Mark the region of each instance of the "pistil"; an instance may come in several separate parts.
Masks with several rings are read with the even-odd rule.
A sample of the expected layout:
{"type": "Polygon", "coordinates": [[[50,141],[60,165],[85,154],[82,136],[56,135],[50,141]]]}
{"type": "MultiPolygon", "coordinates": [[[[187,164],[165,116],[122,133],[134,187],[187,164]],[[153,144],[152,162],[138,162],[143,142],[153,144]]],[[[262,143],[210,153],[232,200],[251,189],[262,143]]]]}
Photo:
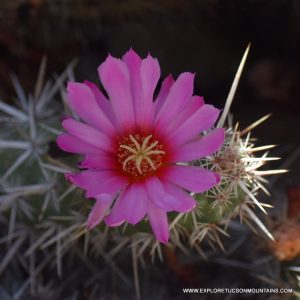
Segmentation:
{"type": "Polygon", "coordinates": [[[156,171],[161,164],[162,158],[165,154],[165,151],[162,150],[163,146],[156,140],[154,140],[152,134],[145,137],[142,137],[138,135],[133,136],[131,133],[128,137],[130,138],[126,137],[119,146],[119,161],[122,165],[123,171],[130,173],[133,175],[140,175],[144,176],[153,171],[156,171]]]}

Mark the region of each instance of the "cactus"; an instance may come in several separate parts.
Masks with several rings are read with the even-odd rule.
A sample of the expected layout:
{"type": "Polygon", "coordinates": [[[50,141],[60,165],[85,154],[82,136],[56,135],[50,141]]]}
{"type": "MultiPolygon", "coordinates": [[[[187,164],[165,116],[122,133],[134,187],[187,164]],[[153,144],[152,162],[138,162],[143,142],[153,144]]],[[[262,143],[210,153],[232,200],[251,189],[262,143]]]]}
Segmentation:
{"type": "MultiPolygon", "coordinates": [[[[74,163],[78,161],[77,156],[54,157],[49,149],[51,144],[60,132],[60,120],[63,114],[66,93],[64,89],[65,79],[74,79],[72,64],[59,76],[44,83],[44,76],[46,65],[46,58],[42,62],[34,93],[26,96],[16,76],[12,76],[18,100],[13,106],[0,101],[0,120],[2,127],[0,139],[0,152],[3,158],[0,168],[0,194],[1,250],[0,275],[6,273],[8,279],[16,270],[25,271],[29,278],[22,282],[21,277],[17,279],[11,294],[16,298],[26,295],[41,295],[46,292],[54,300],[57,291],[43,283],[43,273],[55,270],[58,278],[67,278],[64,270],[71,269],[63,264],[76,265],[76,259],[80,258],[84,267],[93,271],[94,277],[97,272],[91,260],[101,260],[108,264],[122,281],[128,283],[128,279],[118,266],[116,257],[132,255],[136,290],[139,295],[138,272],[137,262],[142,261],[145,253],[150,253],[153,259],[158,255],[161,260],[163,256],[160,243],[154,239],[145,220],[136,226],[125,224],[121,229],[113,228],[108,229],[103,224],[91,231],[87,230],[85,220],[90,205],[89,200],[84,200],[83,193],[65,181],[63,174],[72,170],[74,163]],[[62,101],[56,101],[60,94],[62,101]],[[15,270],[11,271],[10,266],[14,266],[15,270]]],[[[266,192],[264,175],[279,173],[286,170],[259,171],[258,169],[268,161],[276,158],[269,157],[267,152],[259,157],[255,156],[256,152],[270,149],[273,146],[256,147],[249,134],[253,128],[266,119],[266,116],[244,130],[232,125],[229,118],[224,145],[218,152],[203,159],[191,162],[195,166],[204,166],[219,173],[222,179],[219,185],[204,193],[192,195],[197,201],[197,207],[190,213],[171,214],[170,230],[171,234],[169,246],[188,252],[195,248],[201,255],[205,254],[201,248],[201,244],[204,240],[209,243],[218,245],[224,250],[221,236],[228,236],[226,230],[230,221],[238,216],[240,220],[252,227],[251,220],[262,229],[269,238],[273,239],[272,235],[254,213],[255,205],[264,212],[267,205],[260,203],[257,197],[259,190],[266,192]]],[[[218,127],[223,127],[249,48],[248,47],[239,69],[218,127]]],[[[3,287],[0,283],[0,292],[3,287]]]]}

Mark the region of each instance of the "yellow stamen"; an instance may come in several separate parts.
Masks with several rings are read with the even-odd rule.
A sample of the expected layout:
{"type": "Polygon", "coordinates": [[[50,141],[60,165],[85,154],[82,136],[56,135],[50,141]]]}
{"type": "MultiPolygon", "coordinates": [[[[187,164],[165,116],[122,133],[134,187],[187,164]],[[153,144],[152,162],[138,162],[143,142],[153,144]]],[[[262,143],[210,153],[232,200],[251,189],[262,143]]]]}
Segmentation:
{"type": "Polygon", "coordinates": [[[145,151],[149,151],[155,147],[158,143],[158,141],[155,142],[145,149],[145,151]]]}
{"type": "MultiPolygon", "coordinates": [[[[145,148],[147,145],[152,136],[153,135],[148,135],[150,136],[147,136],[144,140],[142,144],[141,150],[145,150],[145,148]]],[[[158,142],[159,141],[156,141],[156,145],[158,142]]]]}
{"type": "Polygon", "coordinates": [[[155,170],[156,170],[156,168],[152,160],[147,156],[146,158],[145,156],[145,161],[146,159],[152,169],[155,170]]]}
{"type": "Polygon", "coordinates": [[[129,136],[131,140],[135,145],[138,151],[141,150],[140,145],[136,139],[131,135],[129,136]]]}
{"type": "Polygon", "coordinates": [[[139,174],[143,175],[142,164],[144,160],[148,163],[152,170],[156,170],[158,166],[155,166],[154,160],[150,157],[153,155],[164,155],[166,151],[158,150],[151,150],[155,147],[156,147],[159,142],[155,140],[152,144],[148,145],[149,142],[152,137],[152,135],[147,136],[143,140],[142,144],[141,146],[139,142],[133,135],[129,135],[129,137],[133,145],[132,144],[128,146],[128,145],[121,144],[119,147],[128,151],[133,154],[127,157],[122,164],[123,170],[126,171],[127,164],[131,161],[135,161],[135,166],[139,174]]]}
{"type": "Polygon", "coordinates": [[[160,150],[153,150],[155,151],[151,151],[147,152],[147,155],[158,154],[165,154],[165,152],[160,150]]]}
{"type": "Polygon", "coordinates": [[[130,147],[126,145],[120,145],[120,149],[121,148],[125,149],[135,154],[137,154],[137,151],[130,147]]]}
{"type": "Polygon", "coordinates": [[[123,168],[125,171],[127,163],[131,160],[134,160],[136,157],[136,155],[132,155],[128,157],[127,157],[125,161],[123,163],[123,168]]]}

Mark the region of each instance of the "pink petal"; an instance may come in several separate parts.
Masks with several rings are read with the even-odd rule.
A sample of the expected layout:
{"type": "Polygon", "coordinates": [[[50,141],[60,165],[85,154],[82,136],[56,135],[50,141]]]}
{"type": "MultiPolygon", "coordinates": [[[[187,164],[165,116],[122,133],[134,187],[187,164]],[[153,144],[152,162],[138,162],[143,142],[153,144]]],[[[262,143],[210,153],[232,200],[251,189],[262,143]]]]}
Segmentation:
{"type": "Polygon", "coordinates": [[[134,225],[140,221],[145,215],[147,211],[148,196],[146,191],[142,184],[138,183],[136,183],[129,186],[124,193],[124,194],[121,200],[120,198],[119,208],[117,208],[121,210],[125,220],[134,225]]]}
{"type": "Polygon", "coordinates": [[[124,193],[124,190],[119,196],[115,202],[113,206],[109,215],[104,218],[104,220],[105,224],[112,227],[116,227],[124,223],[125,221],[124,215],[122,209],[120,205],[121,204],[124,193]]]}
{"type": "Polygon", "coordinates": [[[157,60],[152,58],[149,54],[146,59],[141,60],[141,58],[131,49],[124,55],[123,60],[129,69],[131,82],[131,89],[133,97],[134,106],[135,114],[135,120],[137,125],[140,129],[144,129],[149,128],[152,123],[154,113],[153,108],[153,93],[157,83],[160,76],[160,68],[157,60]]]}
{"type": "Polygon", "coordinates": [[[194,74],[190,73],[182,73],[175,82],[172,86],[168,95],[157,115],[155,121],[155,125],[163,128],[167,126],[181,110],[185,106],[192,96],[193,88],[194,74]]]}
{"type": "Polygon", "coordinates": [[[204,101],[202,97],[198,96],[193,96],[186,107],[181,110],[170,124],[167,127],[167,129],[162,129],[167,133],[165,134],[169,134],[171,133],[179,127],[187,120],[198,110],[204,105],[204,101]]]}
{"type": "Polygon", "coordinates": [[[173,210],[179,212],[188,212],[195,208],[196,207],[196,203],[195,199],[186,192],[181,188],[173,184],[166,181],[164,181],[163,184],[166,192],[171,195],[176,199],[176,205],[174,205],[173,210]]]}
{"type": "Polygon", "coordinates": [[[154,103],[155,109],[155,115],[157,115],[161,108],[168,95],[171,88],[174,83],[174,80],[171,74],[167,76],[162,83],[161,86],[159,93],[154,103]]]}
{"type": "Polygon", "coordinates": [[[156,239],[165,244],[168,242],[169,238],[169,229],[167,215],[163,210],[157,207],[150,201],[148,203],[148,215],[151,226],[156,239]]]}
{"type": "Polygon", "coordinates": [[[87,229],[91,229],[98,225],[103,219],[106,213],[110,207],[113,201],[113,196],[109,194],[101,194],[94,197],[96,198],[96,202],[93,207],[88,217],[87,224],[87,229]]]}
{"type": "Polygon", "coordinates": [[[137,112],[135,116],[136,118],[136,124],[141,128],[149,128],[152,123],[154,115],[153,96],[154,91],[160,76],[160,67],[158,61],[149,55],[146,59],[143,59],[141,65],[140,70],[141,84],[142,92],[142,96],[137,104],[137,112]]]}
{"type": "Polygon", "coordinates": [[[141,72],[142,60],[137,54],[136,52],[131,49],[123,56],[123,60],[126,64],[129,70],[130,76],[131,91],[133,99],[134,107],[135,120],[137,125],[138,124],[140,128],[142,123],[144,128],[149,123],[148,118],[149,112],[152,112],[151,106],[150,108],[149,106],[144,117],[143,112],[143,107],[146,99],[144,95],[142,83],[142,76],[141,72]]]}
{"type": "Polygon", "coordinates": [[[90,88],[94,95],[95,99],[97,102],[97,103],[101,109],[111,121],[113,125],[114,123],[114,126],[116,122],[116,118],[112,109],[112,106],[110,102],[103,94],[100,90],[97,85],[89,81],[85,80],[84,83],[86,85],[90,88]]]}
{"type": "Polygon", "coordinates": [[[69,173],[65,175],[68,180],[74,184],[87,191],[86,196],[88,198],[96,196],[98,194],[104,193],[115,194],[120,190],[127,184],[127,180],[122,177],[118,176],[114,171],[102,171],[88,170],[77,174],[73,174],[69,173]]]}
{"type": "Polygon", "coordinates": [[[204,130],[211,128],[217,119],[219,114],[219,110],[215,108],[211,105],[204,105],[199,109],[178,128],[169,136],[168,140],[174,145],[180,145],[188,141],[193,138],[204,130]]]}
{"type": "MultiPolygon", "coordinates": [[[[88,189],[95,188],[96,186],[109,179],[113,176],[116,176],[114,171],[104,171],[86,170],[88,171],[83,171],[79,173],[67,173],[66,176],[68,180],[79,187],[87,190],[88,189]]],[[[99,192],[100,193],[95,193],[97,194],[101,193],[99,192]]]]}
{"type": "Polygon", "coordinates": [[[147,58],[143,59],[142,62],[140,70],[143,91],[145,96],[147,96],[148,95],[150,99],[147,100],[152,103],[153,101],[153,94],[159,79],[160,75],[160,67],[157,59],[154,58],[150,55],[148,55],[147,58]]]}
{"type": "Polygon", "coordinates": [[[107,153],[103,151],[99,150],[98,153],[88,153],[85,157],[83,161],[78,164],[82,168],[86,168],[102,170],[108,170],[115,169],[115,160],[107,155],[107,153]]]}
{"type": "Polygon", "coordinates": [[[174,166],[170,166],[164,175],[164,179],[172,182],[185,189],[189,191],[200,193],[205,191],[209,189],[213,186],[217,184],[220,180],[219,176],[215,173],[200,167],[192,166],[181,166],[178,165],[174,166]]]}
{"type": "Polygon", "coordinates": [[[87,153],[96,153],[100,151],[100,150],[95,147],[94,147],[71,135],[66,133],[62,133],[64,134],[59,135],[57,139],[57,143],[59,147],[63,150],[67,152],[74,153],[78,153],[82,154],[87,153]]]}
{"type": "Polygon", "coordinates": [[[89,190],[87,190],[86,196],[87,198],[92,197],[93,197],[98,193],[103,193],[101,192],[108,193],[116,193],[118,192],[126,186],[128,182],[123,178],[121,177],[116,176],[109,179],[100,184],[98,182],[98,186],[89,190]]]}
{"type": "Polygon", "coordinates": [[[119,59],[114,58],[109,55],[105,62],[101,64],[99,68],[98,67],[99,76],[103,85],[109,96],[112,106],[115,115],[119,123],[124,130],[127,130],[133,127],[135,123],[133,103],[130,86],[130,77],[128,69],[125,63],[119,59]]]}
{"type": "Polygon", "coordinates": [[[136,52],[132,49],[131,49],[127,52],[126,52],[122,59],[126,64],[128,68],[130,75],[130,81],[131,91],[133,99],[135,112],[135,116],[138,112],[136,111],[139,100],[140,101],[142,94],[142,88],[140,72],[140,68],[142,60],[136,52]]]}
{"type": "Polygon", "coordinates": [[[189,161],[196,160],[211,154],[217,151],[221,147],[224,142],[225,132],[223,128],[218,128],[213,131],[207,135],[203,137],[198,137],[192,141],[182,145],[176,149],[175,155],[172,157],[171,161],[174,162],[189,161]]]}
{"type": "Polygon", "coordinates": [[[77,113],[78,116],[87,123],[94,127],[98,128],[102,132],[108,135],[108,136],[115,135],[116,132],[111,122],[101,109],[97,103],[93,93],[87,85],[73,82],[69,82],[67,87],[69,104],[72,110],[77,113]]]}
{"type": "Polygon", "coordinates": [[[105,135],[99,131],[90,126],[86,124],[84,124],[73,119],[67,119],[62,122],[62,125],[66,131],[80,140],[90,145],[107,151],[111,151],[112,147],[112,143],[110,139],[105,135]]]}
{"type": "Polygon", "coordinates": [[[150,199],[153,203],[153,204],[161,209],[166,212],[172,211],[177,206],[177,202],[175,198],[168,194],[165,190],[163,185],[160,180],[156,177],[152,177],[148,179],[147,179],[145,183],[145,186],[147,190],[150,199]]]}

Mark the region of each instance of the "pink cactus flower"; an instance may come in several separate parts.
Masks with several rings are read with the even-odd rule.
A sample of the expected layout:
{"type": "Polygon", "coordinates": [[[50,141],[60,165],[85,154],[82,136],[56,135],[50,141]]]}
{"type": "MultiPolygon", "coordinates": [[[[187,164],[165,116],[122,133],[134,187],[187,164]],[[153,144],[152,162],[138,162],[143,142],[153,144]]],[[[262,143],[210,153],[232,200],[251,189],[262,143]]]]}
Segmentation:
{"type": "Polygon", "coordinates": [[[218,118],[219,110],[210,105],[205,104],[201,97],[193,95],[194,73],[182,73],[175,82],[170,75],[163,81],[159,93],[154,100],[154,94],[160,75],[160,67],[157,60],[149,55],[143,60],[131,49],[120,60],[109,55],[104,63],[99,66],[98,71],[101,82],[108,95],[108,100],[97,86],[90,82],[78,83],[68,82],[68,105],[80,118],[82,122],[69,118],[62,121],[62,126],[67,132],[60,135],[57,141],[60,148],[67,152],[83,154],[84,159],[79,166],[85,169],[76,174],[66,174],[66,178],[74,184],[86,191],[86,197],[97,199],[86,222],[89,229],[93,228],[103,220],[109,226],[117,226],[126,221],[135,225],[147,215],[155,236],[161,243],[167,243],[169,238],[167,211],[187,212],[195,208],[196,202],[189,192],[201,193],[216,185],[220,180],[217,174],[197,166],[190,166],[187,162],[193,161],[217,151],[224,141],[224,129],[214,129],[204,136],[200,132],[210,129],[218,118]]]}

